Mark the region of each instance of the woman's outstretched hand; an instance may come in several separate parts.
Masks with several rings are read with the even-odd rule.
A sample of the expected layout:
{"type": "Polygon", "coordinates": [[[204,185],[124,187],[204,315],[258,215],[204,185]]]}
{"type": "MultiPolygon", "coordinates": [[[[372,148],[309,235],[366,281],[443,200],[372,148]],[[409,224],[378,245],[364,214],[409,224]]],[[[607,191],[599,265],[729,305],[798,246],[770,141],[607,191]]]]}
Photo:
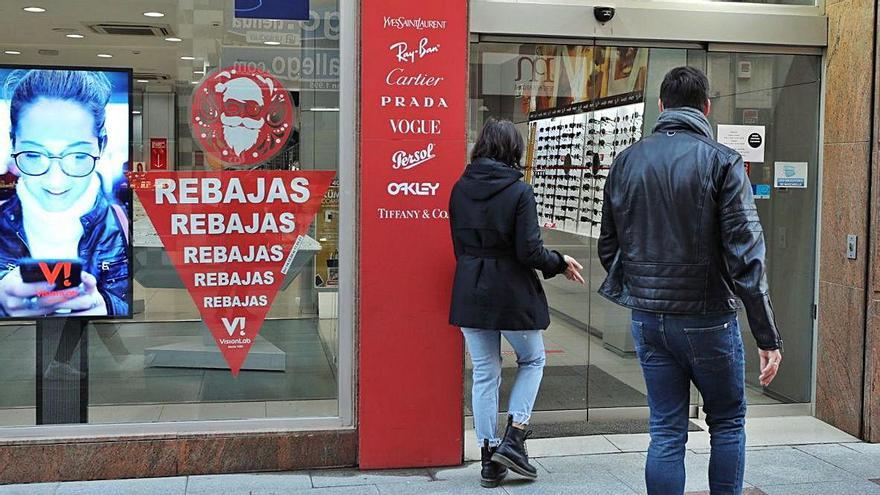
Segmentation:
{"type": "Polygon", "coordinates": [[[585,285],[585,281],[580,272],[584,268],[578,261],[571,257],[567,255],[563,255],[564,259],[567,264],[567,267],[564,273],[566,278],[574,282],[576,282],[582,285],[585,285]]]}

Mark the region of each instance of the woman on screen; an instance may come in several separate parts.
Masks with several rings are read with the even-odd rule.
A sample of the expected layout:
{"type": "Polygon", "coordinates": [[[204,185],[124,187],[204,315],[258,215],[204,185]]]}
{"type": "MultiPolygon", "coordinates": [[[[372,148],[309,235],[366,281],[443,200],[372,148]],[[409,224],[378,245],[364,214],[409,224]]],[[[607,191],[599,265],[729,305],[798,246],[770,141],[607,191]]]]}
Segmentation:
{"type": "MultiPolygon", "coordinates": [[[[18,178],[15,195],[0,207],[0,315],[14,317],[113,315],[127,315],[129,285],[127,249],[127,216],[105,194],[96,166],[107,146],[106,111],[113,85],[101,71],[35,70],[16,70],[6,79],[5,88],[10,107],[11,169],[18,178]],[[79,260],[81,264],[81,282],[77,287],[58,290],[55,283],[24,281],[39,263],[54,260],[79,260]]],[[[42,269],[54,266],[45,262],[42,269]]]]}

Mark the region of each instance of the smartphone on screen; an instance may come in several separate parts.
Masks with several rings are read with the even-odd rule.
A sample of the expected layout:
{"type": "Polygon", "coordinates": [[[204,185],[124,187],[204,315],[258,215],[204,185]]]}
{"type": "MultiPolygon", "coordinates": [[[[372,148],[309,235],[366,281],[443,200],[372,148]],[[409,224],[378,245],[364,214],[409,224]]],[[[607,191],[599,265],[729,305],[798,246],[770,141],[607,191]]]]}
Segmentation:
{"type": "Polygon", "coordinates": [[[19,266],[22,280],[27,283],[32,283],[47,282],[55,284],[55,290],[60,290],[69,289],[77,287],[81,284],[82,260],[76,259],[65,259],[41,260],[28,258],[21,260],[19,266]]]}

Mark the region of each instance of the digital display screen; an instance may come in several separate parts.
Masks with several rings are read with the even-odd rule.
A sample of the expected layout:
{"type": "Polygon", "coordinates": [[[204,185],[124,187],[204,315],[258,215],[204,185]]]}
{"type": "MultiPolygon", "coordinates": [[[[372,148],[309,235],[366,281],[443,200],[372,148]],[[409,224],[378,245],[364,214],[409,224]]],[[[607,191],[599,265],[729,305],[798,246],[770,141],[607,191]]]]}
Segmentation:
{"type": "Polygon", "coordinates": [[[131,125],[130,70],[14,66],[0,65],[0,319],[38,319],[48,317],[126,318],[131,316],[131,263],[130,228],[132,202],[126,174],[129,170],[131,125]]]}

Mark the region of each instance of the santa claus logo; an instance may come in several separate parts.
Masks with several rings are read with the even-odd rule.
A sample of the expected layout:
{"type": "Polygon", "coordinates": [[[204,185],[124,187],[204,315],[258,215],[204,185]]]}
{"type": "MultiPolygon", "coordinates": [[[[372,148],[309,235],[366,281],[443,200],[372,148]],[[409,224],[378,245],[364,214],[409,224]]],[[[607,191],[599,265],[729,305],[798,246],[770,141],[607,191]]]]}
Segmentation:
{"type": "Polygon", "coordinates": [[[194,135],[205,152],[226,164],[245,166],[264,162],[280,152],[286,145],[292,130],[294,114],[290,95],[279,81],[268,73],[255,69],[235,67],[218,70],[199,84],[194,92],[191,123],[194,135]]]}

